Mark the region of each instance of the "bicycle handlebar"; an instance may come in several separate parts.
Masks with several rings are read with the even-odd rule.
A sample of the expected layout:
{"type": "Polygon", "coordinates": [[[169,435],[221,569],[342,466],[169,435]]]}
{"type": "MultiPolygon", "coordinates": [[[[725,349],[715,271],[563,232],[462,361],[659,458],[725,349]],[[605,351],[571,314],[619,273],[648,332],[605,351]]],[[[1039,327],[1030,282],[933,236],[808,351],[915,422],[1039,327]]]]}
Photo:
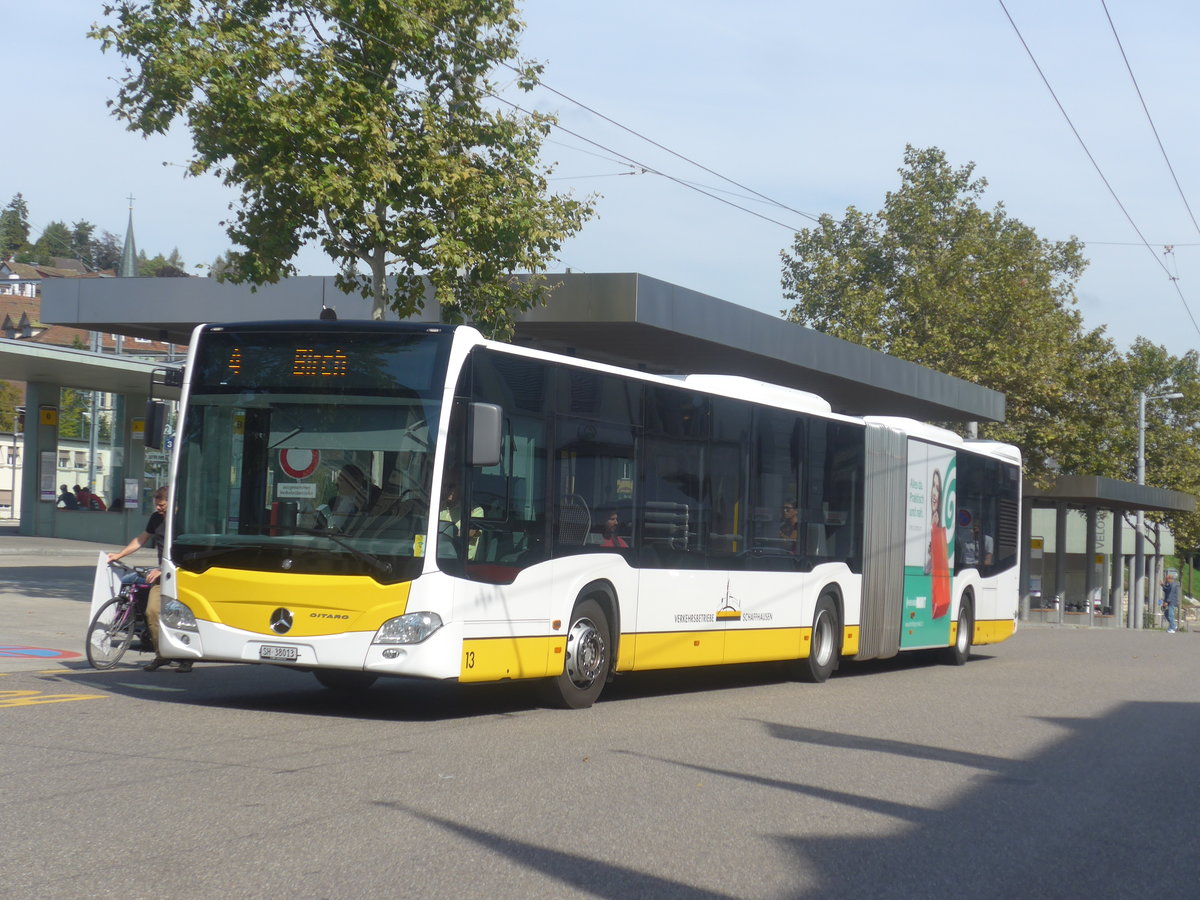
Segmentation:
{"type": "Polygon", "coordinates": [[[109,567],[121,570],[125,572],[132,572],[137,574],[144,578],[153,570],[159,568],[157,565],[129,565],[119,560],[112,560],[108,562],[109,567]]]}

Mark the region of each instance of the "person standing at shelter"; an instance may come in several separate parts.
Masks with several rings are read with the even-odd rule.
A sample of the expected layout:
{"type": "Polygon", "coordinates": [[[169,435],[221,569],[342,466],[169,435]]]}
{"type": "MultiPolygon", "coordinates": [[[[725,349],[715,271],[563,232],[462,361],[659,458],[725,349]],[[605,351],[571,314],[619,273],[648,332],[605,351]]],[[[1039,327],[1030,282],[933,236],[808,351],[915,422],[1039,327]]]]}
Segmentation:
{"type": "Polygon", "coordinates": [[[1163,594],[1162,607],[1168,626],[1167,633],[1172,634],[1177,632],[1177,612],[1180,601],[1180,588],[1175,573],[1168,571],[1163,586],[1163,594]]]}
{"type": "Polygon", "coordinates": [[[57,503],[59,508],[78,510],[79,506],[77,498],[68,488],[65,483],[60,486],[60,492],[57,503]]]}
{"type": "MultiPolygon", "coordinates": [[[[157,549],[159,562],[161,567],[164,543],[168,488],[164,486],[157,489],[153,497],[155,510],[148,520],[143,532],[132,539],[130,543],[119,552],[107,554],[109,562],[115,561],[135,552],[149,542],[157,549]]],[[[155,652],[155,660],[143,667],[147,671],[152,671],[170,665],[171,661],[161,656],[158,651],[160,626],[159,620],[161,605],[160,568],[147,573],[147,581],[152,585],[147,603],[146,617],[151,639],[155,652]]],[[[193,664],[191,660],[185,660],[179,663],[178,673],[186,673],[192,670],[193,664]]]]}

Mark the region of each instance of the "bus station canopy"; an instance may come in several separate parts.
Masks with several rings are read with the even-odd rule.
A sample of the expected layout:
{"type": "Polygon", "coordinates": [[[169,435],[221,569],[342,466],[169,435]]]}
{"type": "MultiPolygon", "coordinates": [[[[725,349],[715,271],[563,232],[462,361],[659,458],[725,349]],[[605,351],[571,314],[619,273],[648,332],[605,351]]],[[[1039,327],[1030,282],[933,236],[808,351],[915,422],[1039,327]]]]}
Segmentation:
{"type": "Polygon", "coordinates": [[[163,362],[150,362],[123,356],[105,355],[85,350],[13,340],[0,339],[0,379],[31,383],[51,383],[110,393],[146,396],[151,392],[152,378],[157,385],[153,391],[154,396],[167,399],[178,397],[179,390],[160,385],[161,379],[155,375],[164,369],[163,362]]]}
{"type": "Polygon", "coordinates": [[[1122,512],[1132,512],[1138,510],[1168,512],[1195,512],[1197,499],[1190,494],[1096,476],[1073,475],[1059,477],[1049,489],[1039,490],[1028,485],[1024,489],[1025,497],[1035,506],[1050,506],[1062,503],[1070,507],[1084,508],[1090,506],[1122,512]]]}
{"type": "MultiPolygon", "coordinates": [[[[555,287],[548,303],[517,318],[514,343],[661,374],[735,374],[820,394],[840,413],[906,416],[932,422],[1003,421],[1005,397],[999,392],[707,295],[640,274],[565,274],[547,276],[555,287]]],[[[42,319],[47,322],[186,345],[197,323],[317,318],[324,305],[335,308],[341,320],[370,318],[370,299],[339,292],[331,277],[297,277],[257,288],[220,283],[210,278],[47,279],[43,284],[42,319]]],[[[438,321],[436,307],[431,300],[416,321],[438,321]]]]}

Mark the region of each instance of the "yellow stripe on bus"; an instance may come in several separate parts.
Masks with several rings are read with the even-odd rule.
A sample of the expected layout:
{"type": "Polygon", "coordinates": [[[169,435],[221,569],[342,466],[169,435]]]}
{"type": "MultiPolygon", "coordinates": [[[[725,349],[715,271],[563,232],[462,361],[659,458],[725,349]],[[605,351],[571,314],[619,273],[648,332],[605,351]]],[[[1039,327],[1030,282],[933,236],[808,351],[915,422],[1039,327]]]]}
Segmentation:
{"type": "Polygon", "coordinates": [[[999,620],[984,620],[976,623],[972,642],[977,645],[996,643],[1003,641],[1013,636],[1016,630],[1016,622],[1012,619],[1003,619],[999,620]]]}
{"type": "Polygon", "coordinates": [[[385,620],[405,614],[411,583],[383,585],[366,576],[310,575],[213,568],[200,574],[181,570],[177,572],[179,599],[190,607],[197,618],[260,634],[271,635],[270,620],[275,609],[286,608],[293,613],[293,625],[287,637],[299,637],[338,634],[353,631],[376,631],[385,620]]]}
{"type": "Polygon", "coordinates": [[[544,677],[563,673],[565,636],[556,635],[541,637],[510,637],[463,640],[460,681],[471,682],[544,677]]]}
{"type": "MultiPolygon", "coordinates": [[[[623,636],[619,671],[630,669],[645,670],[724,664],[759,662],[804,658],[809,655],[811,627],[766,629],[731,629],[723,631],[704,631],[643,633],[636,635],[636,650],[630,667],[626,647],[634,636],[623,636]]],[[[841,652],[851,656],[859,651],[860,628],[856,625],[844,628],[841,652]]]]}
{"type": "MultiPolygon", "coordinates": [[[[648,670],[797,659],[810,655],[811,627],[791,628],[639,633],[621,634],[616,671],[648,670]]],[[[541,636],[464,639],[460,681],[477,682],[555,676],[563,672],[565,636],[541,636]]],[[[974,643],[993,643],[1012,635],[1016,628],[1010,619],[977,623],[974,643]]],[[[843,628],[842,656],[852,657],[860,650],[861,626],[854,625],[843,628]]],[[[955,636],[952,622],[951,646],[955,636]]]]}
{"type": "Polygon", "coordinates": [[[722,662],[729,663],[755,662],[782,659],[794,659],[807,652],[811,628],[789,628],[741,630],[730,630],[725,633],[725,650],[722,662]]]}

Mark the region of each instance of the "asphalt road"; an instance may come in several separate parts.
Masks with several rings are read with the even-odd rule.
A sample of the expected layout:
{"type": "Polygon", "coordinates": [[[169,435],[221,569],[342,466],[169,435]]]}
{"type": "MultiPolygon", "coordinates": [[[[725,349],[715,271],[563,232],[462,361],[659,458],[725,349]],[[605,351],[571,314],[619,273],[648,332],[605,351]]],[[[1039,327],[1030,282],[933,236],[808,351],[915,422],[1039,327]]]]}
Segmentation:
{"type": "MultiPolygon", "coordinates": [[[[1035,627],[953,669],[908,656],[884,663],[848,664],[826,685],[797,685],[772,665],[622,677],[590,711],[544,710],[524,685],[461,687],[390,681],[355,696],[320,689],[311,675],[272,667],[199,665],[191,675],[140,670],[145,657],[132,653],[116,671],[96,672],[80,661],[0,665],[0,897],[45,898],[200,896],[321,898],[460,897],[1179,897],[1194,897],[1200,847],[1194,835],[1198,786],[1200,635],[1035,627]]],[[[0,556],[0,613],[10,620],[24,610],[17,637],[82,638],[88,604],[71,589],[90,579],[91,558],[0,556]]]]}

